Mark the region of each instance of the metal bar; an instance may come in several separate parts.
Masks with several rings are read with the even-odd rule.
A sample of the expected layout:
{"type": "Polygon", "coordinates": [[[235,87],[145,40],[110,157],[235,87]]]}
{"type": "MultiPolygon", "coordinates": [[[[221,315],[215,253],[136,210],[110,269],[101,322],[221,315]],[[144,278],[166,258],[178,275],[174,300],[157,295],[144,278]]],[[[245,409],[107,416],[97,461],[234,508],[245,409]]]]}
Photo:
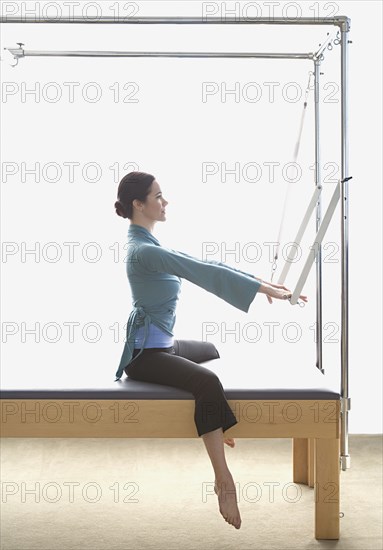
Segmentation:
{"type": "Polygon", "coordinates": [[[52,57],[135,57],[139,58],[144,57],[192,58],[263,58],[286,59],[313,59],[314,54],[296,53],[289,54],[285,53],[260,53],[238,52],[154,52],[106,51],[48,51],[26,50],[14,48],[6,48],[13,56],[18,58],[25,57],[33,57],[37,56],[52,57]]]}
{"type": "Polygon", "coordinates": [[[349,382],[348,339],[349,334],[348,325],[348,252],[349,240],[348,191],[348,99],[347,95],[348,81],[348,40],[347,31],[342,31],[341,34],[341,177],[342,181],[341,192],[341,265],[342,263],[341,274],[342,281],[341,288],[341,395],[343,402],[348,404],[341,414],[341,466],[343,471],[350,467],[350,458],[348,450],[348,410],[350,402],[349,397],[349,382]]]}
{"type": "Polygon", "coordinates": [[[348,26],[349,19],[345,16],[338,16],[330,18],[302,17],[298,17],[294,19],[279,17],[259,17],[255,18],[241,17],[225,17],[203,16],[197,17],[133,17],[120,18],[113,16],[101,16],[93,18],[89,18],[82,16],[60,17],[56,18],[40,17],[1,16],[0,23],[19,23],[23,24],[28,23],[81,24],[186,24],[236,24],[255,25],[259,24],[282,25],[334,25],[343,28],[348,26]]]}
{"type": "MultiPolygon", "coordinates": [[[[322,331],[322,247],[320,243],[319,247],[316,265],[316,367],[324,374],[323,364],[322,331]]],[[[315,186],[321,186],[320,146],[320,113],[319,109],[320,101],[320,89],[319,85],[320,69],[320,59],[317,58],[314,62],[314,83],[315,113],[315,186]]],[[[318,232],[321,224],[321,197],[319,195],[316,212],[316,232],[318,232]]]]}
{"type": "MultiPolygon", "coordinates": [[[[310,202],[293,243],[298,247],[300,243],[304,233],[306,229],[310,218],[318,201],[322,188],[318,186],[315,190],[312,198],[310,202]]],[[[284,284],[288,273],[293,262],[296,256],[296,249],[290,246],[289,252],[282,271],[278,280],[278,284],[284,284]]]]}
{"type": "Polygon", "coordinates": [[[320,227],[310,251],[295,289],[291,297],[290,302],[294,306],[298,300],[313,264],[319,247],[323,239],[333,215],[340,196],[340,182],[338,182],[320,227]]]}

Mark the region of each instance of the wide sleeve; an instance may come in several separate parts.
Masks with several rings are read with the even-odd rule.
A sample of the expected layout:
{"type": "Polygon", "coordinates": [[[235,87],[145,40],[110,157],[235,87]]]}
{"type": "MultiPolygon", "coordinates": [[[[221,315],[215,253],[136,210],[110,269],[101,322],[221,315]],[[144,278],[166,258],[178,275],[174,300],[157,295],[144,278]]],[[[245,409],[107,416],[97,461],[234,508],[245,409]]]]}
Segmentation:
{"type": "Polygon", "coordinates": [[[231,268],[225,265],[214,262],[203,261],[185,254],[159,246],[140,246],[136,252],[138,261],[142,266],[150,271],[172,274],[185,279],[213,294],[242,311],[247,312],[261,285],[259,281],[252,276],[231,268]]]}
{"type": "MultiPolygon", "coordinates": [[[[254,275],[232,267],[224,263],[213,260],[203,260],[204,262],[212,264],[221,266],[236,272],[247,276],[256,279],[261,283],[263,282],[254,276],[254,275]]],[[[190,258],[195,259],[195,258],[189,255],[179,251],[175,251],[179,254],[188,258],[190,258]]]]}

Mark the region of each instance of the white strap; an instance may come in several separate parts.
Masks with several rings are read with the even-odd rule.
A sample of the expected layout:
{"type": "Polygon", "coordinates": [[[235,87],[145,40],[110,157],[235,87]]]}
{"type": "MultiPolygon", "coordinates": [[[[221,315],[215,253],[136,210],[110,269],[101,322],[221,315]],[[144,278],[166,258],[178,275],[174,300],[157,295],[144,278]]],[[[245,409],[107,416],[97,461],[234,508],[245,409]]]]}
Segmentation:
{"type": "Polygon", "coordinates": [[[296,245],[296,249],[292,246],[290,247],[288,255],[284,267],[278,280],[278,284],[284,284],[285,281],[293,261],[295,259],[297,250],[296,250],[299,246],[313,211],[319,199],[322,190],[322,186],[317,186],[315,190],[297,234],[296,239],[292,242],[296,245]]]}
{"type": "Polygon", "coordinates": [[[297,303],[314,261],[317,253],[324,237],[331,220],[340,197],[340,182],[339,180],[324,217],[310,251],[295,289],[291,297],[290,302],[293,306],[297,303]]]}

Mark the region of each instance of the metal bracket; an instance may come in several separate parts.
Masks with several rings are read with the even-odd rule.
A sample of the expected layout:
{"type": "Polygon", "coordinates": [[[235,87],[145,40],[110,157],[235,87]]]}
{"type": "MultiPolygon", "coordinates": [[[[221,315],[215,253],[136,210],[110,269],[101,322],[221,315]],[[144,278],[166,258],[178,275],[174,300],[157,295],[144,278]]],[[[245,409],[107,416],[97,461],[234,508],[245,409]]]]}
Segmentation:
{"type": "Polygon", "coordinates": [[[341,413],[343,414],[348,411],[351,410],[351,398],[341,398],[340,402],[341,408],[341,413]]]}
{"type": "Polygon", "coordinates": [[[344,455],[340,457],[340,466],[342,471],[345,471],[350,468],[351,464],[351,462],[350,455],[344,455]]]}
{"type": "MultiPolygon", "coordinates": [[[[340,403],[341,415],[346,415],[346,423],[347,421],[347,414],[351,409],[351,398],[345,398],[341,397],[340,403]]],[[[343,472],[350,468],[351,464],[350,454],[340,455],[340,466],[343,472]]],[[[348,447],[345,448],[348,450],[348,447]]]]}
{"type": "Polygon", "coordinates": [[[334,17],[334,24],[335,24],[340,27],[341,30],[344,31],[349,32],[350,30],[351,19],[346,16],[336,16],[338,17],[334,17]]]}

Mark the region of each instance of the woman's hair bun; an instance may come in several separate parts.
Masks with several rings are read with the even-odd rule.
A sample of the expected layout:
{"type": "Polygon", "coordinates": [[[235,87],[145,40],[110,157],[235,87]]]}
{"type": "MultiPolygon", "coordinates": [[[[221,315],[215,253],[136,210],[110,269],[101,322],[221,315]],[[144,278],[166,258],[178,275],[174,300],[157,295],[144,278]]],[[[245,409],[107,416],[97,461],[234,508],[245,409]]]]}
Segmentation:
{"type": "Polygon", "coordinates": [[[116,210],[117,215],[118,215],[124,218],[128,218],[127,217],[126,209],[120,200],[117,200],[114,205],[116,210]]]}

